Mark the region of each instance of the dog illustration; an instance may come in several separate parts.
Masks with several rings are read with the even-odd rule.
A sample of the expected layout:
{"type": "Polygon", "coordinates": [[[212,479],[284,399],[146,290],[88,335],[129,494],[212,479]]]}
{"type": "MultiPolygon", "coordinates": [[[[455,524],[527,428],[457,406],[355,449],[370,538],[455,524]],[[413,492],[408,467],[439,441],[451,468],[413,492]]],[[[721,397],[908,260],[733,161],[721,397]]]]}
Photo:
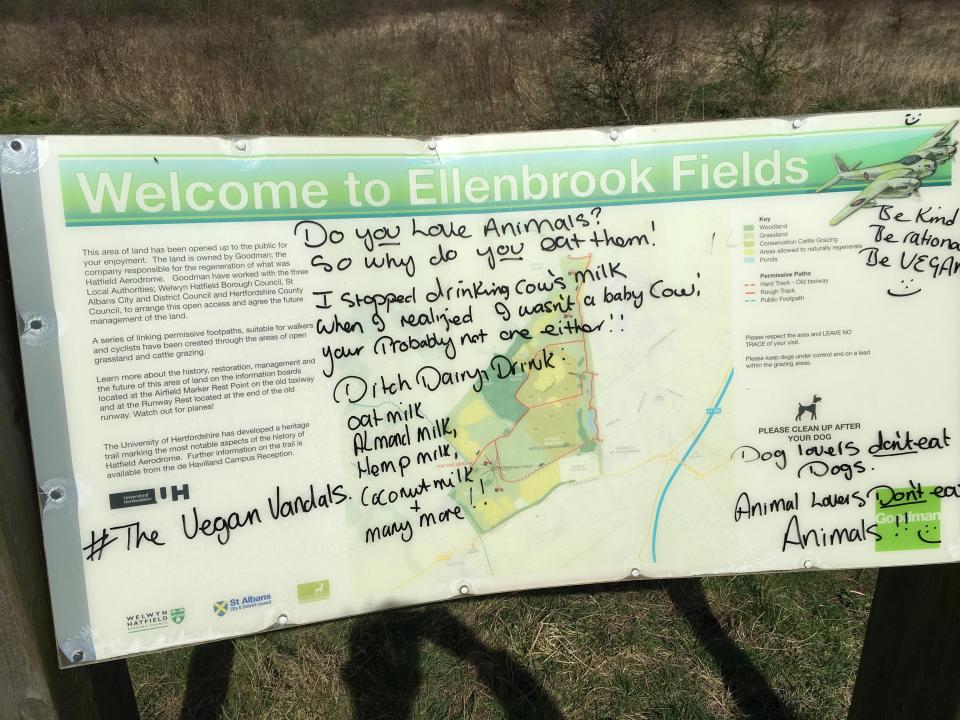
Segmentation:
{"type": "Polygon", "coordinates": [[[819,395],[814,394],[812,403],[808,405],[798,404],[798,411],[795,420],[800,421],[805,413],[809,413],[811,420],[817,420],[817,405],[822,399],[819,395]]]}

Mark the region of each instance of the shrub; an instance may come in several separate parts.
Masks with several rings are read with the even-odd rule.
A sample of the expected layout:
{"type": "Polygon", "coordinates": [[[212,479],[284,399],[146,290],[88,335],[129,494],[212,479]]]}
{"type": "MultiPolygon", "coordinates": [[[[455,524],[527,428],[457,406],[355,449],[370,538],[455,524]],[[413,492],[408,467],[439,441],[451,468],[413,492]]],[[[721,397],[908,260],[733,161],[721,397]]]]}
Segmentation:
{"type": "Polygon", "coordinates": [[[746,105],[752,114],[758,114],[766,107],[769,96],[783,84],[785,80],[800,71],[801,64],[792,50],[805,31],[806,15],[802,10],[775,5],[766,10],[755,27],[748,29],[734,29],[729,36],[725,46],[722,50],[728,70],[741,87],[746,105]]]}
{"type": "Polygon", "coordinates": [[[570,43],[570,65],[563,72],[561,82],[563,89],[575,106],[567,108],[581,122],[604,125],[641,123],[655,120],[660,99],[675,79],[676,36],[662,26],[651,2],[631,2],[627,0],[604,0],[582,19],[582,24],[570,43]]]}

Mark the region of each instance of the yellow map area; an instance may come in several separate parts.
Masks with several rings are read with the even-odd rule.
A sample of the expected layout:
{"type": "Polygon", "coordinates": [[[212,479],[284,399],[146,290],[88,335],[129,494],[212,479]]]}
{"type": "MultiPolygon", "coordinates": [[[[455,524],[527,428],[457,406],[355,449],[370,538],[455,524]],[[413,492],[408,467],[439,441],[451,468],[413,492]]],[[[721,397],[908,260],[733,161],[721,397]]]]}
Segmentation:
{"type": "Polygon", "coordinates": [[[580,297],[590,257],[565,259],[561,265],[568,287],[550,298],[526,326],[526,337],[519,334],[505,352],[492,358],[480,392],[471,389],[450,413],[451,426],[458,431],[449,441],[471,468],[470,482],[458,484],[451,494],[480,533],[486,532],[536,504],[564,482],[559,460],[575,454],[600,453],[594,402],[594,375],[590,356],[589,333],[585,332],[580,297]]]}

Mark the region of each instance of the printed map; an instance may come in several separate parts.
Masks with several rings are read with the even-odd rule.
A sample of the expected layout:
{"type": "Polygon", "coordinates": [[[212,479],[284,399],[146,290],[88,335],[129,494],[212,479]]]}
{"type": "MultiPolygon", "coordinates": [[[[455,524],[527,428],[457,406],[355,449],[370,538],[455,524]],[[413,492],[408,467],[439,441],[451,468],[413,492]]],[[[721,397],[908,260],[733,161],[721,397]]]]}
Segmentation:
{"type": "Polygon", "coordinates": [[[544,499],[563,482],[559,460],[575,454],[598,453],[599,445],[588,332],[582,331],[583,317],[580,297],[590,257],[564,259],[562,266],[568,287],[543,304],[544,310],[530,321],[526,329],[529,340],[519,334],[504,353],[493,358],[480,393],[471,389],[450,413],[451,424],[458,432],[449,440],[461,457],[471,463],[472,483],[461,483],[450,493],[480,533],[487,532],[544,499]],[[549,326],[557,327],[570,320],[578,324],[579,332],[557,338],[543,332],[549,326]]]}

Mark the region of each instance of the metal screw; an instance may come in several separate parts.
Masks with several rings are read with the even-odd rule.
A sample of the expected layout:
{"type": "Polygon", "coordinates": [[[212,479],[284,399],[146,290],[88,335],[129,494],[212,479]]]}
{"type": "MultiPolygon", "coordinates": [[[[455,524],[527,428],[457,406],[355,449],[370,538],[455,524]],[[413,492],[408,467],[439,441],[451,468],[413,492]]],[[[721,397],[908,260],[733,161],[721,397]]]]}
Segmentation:
{"type": "Polygon", "coordinates": [[[55,486],[49,490],[48,494],[48,498],[53,502],[57,502],[61,501],[64,497],[65,493],[63,488],[59,486],[55,486]]]}
{"type": "Polygon", "coordinates": [[[632,577],[636,578],[640,577],[640,570],[636,568],[633,568],[630,573],[632,577]]]}
{"type": "Polygon", "coordinates": [[[459,591],[461,595],[466,595],[470,593],[470,589],[468,585],[464,584],[459,587],[459,591]]]}
{"type": "Polygon", "coordinates": [[[437,142],[434,140],[430,140],[428,143],[428,148],[431,150],[436,150],[437,146],[437,142]]]}
{"type": "Polygon", "coordinates": [[[609,134],[610,140],[615,142],[618,140],[619,136],[619,132],[616,130],[612,130],[609,134]]]}
{"type": "Polygon", "coordinates": [[[241,140],[242,141],[237,141],[235,144],[235,148],[240,151],[244,151],[248,148],[246,142],[241,140]]]}
{"type": "Polygon", "coordinates": [[[803,566],[805,569],[809,569],[813,567],[813,561],[809,559],[808,559],[803,562],[803,566]]]}
{"type": "Polygon", "coordinates": [[[23,148],[23,143],[19,140],[15,139],[10,142],[10,148],[16,152],[20,152],[23,148]]]}
{"type": "Polygon", "coordinates": [[[794,119],[792,123],[792,127],[795,129],[799,129],[802,125],[802,121],[798,118],[799,119],[794,119]]]}
{"type": "Polygon", "coordinates": [[[283,625],[287,624],[288,622],[288,617],[286,614],[282,614],[278,616],[277,620],[278,624],[283,625]]]}

